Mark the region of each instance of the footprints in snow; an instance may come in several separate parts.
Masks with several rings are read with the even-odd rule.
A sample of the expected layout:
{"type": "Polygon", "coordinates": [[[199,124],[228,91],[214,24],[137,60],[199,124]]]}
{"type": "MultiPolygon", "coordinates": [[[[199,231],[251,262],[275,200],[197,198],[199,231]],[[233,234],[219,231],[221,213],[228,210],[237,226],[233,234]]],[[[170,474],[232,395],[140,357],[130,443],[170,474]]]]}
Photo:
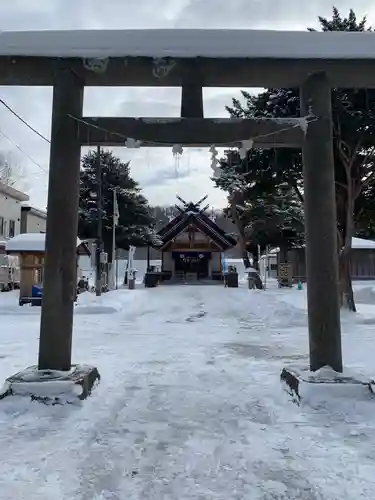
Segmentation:
{"type": "Polygon", "coordinates": [[[185,319],[186,322],[195,322],[197,320],[202,318],[207,315],[207,313],[206,311],[202,311],[200,312],[199,312],[186,318],[185,319]]]}

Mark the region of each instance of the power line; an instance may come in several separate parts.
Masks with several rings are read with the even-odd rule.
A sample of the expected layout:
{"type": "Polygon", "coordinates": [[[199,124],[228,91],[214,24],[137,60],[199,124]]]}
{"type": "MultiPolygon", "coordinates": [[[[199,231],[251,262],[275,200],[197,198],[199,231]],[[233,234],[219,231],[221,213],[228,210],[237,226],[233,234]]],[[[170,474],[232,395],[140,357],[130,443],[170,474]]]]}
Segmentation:
{"type": "Polygon", "coordinates": [[[128,138],[122,134],[118,132],[115,132],[99,126],[92,123],[90,123],[83,119],[70,114],[68,114],[68,117],[74,120],[79,123],[82,123],[88,126],[96,129],[111,135],[116,136],[122,138],[125,142],[128,138]]]}
{"type": "Polygon", "coordinates": [[[0,135],[7,139],[7,140],[15,146],[17,150],[18,150],[26,157],[36,166],[42,171],[47,174],[48,174],[48,170],[43,167],[36,161],[27,153],[14,141],[0,129],[0,135]]]}
{"type": "Polygon", "coordinates": [[[39,132],[33,127],[25,120],[15,111],[11,108],[11,106],[6,103],[1,97],[0,99],[0,103],[7,109],[19,120],[27,127],[37,135],[45,141],[50,144],[50,140],[47,139],[44,135],[39,132]]]}
{"type": "MultiPolygon", "coordinates": [[[[0,98],[0,103],[19,120],[27,127],[33,132],[45,141],[50,144],[50,142],[44,135],[39,132],[33,127],[14,110],[12,108],[4,99],[0,98]]],[[[48,170],[43,167],[37,162],[27,153],[14,141],[0,129],[0,135],[7,139],[11,143],[26,157],[36,166],[44,173],[48,174],[48,170]]]]}

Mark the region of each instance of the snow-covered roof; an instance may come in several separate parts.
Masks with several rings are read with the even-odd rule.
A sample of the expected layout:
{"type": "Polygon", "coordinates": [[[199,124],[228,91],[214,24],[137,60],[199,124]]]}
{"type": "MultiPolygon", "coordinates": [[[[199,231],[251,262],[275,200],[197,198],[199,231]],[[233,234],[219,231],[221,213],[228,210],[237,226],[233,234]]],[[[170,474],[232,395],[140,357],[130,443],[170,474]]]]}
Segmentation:
{"type": "MultiPolygon", "coordinates": [[[[24,202],[29,200],[29,196],[26,194],[2,182],[0,182],[0,192],[18,201],[23,202],[24,202]]],[[[1,39],[1,33],[0,35],[0,41],[1,39]]]]}
{"type": "MultiPolygon", "coordinates": [[[[362,249],[367,249],[367,250],[371,249],[375,249],[375,241],[356,237],[352,237],[352,248],[357,250],[362,249]]],[[[278,247],[274,248],[268,252],[269,256],[277,254],[280,250],[278,247]]],[[[262,255],[261,259],[262,258],[266,258],[266,255],[262,255]]]]}
{"type": "MultiPolygon", "coordinates": [[[[23,233],[16,236],[6,242],[6,251],[14,253],[19,252],[45,252],[45,233],[23,233]]],[[[84,243],[78,237],[77,239],[77,247],[84,243]]]]}
{"type": "Polygon", "coordinates": [[[353,237],[352,240],[352,248],[355,249],[375,249],[375,241],[365,239],[361,238],[353,237]]]}
{"type": "Polygon", "coordinates": [[[42,219],[46,219],[47,217],[47,212],[38,208],[34,207],[27,203],[22,203],[21,206],[21,211],[27,211],[31,213],[33,215],[42,219]]]}
{"type": "Polygon", "coordinates": [[[244,57],[248,58],[329,59],[375,59],[375,33],[367,32],[324,32],[256,30],[179,29],[157,29],[145,30],[73,30],[17,32],[4,31],[0,32],[0,55],[9,56],[76,57],[92,58],[138,56],[146,56],[158,58],[169,57],[218,57],[233,58],[244,57]]]}

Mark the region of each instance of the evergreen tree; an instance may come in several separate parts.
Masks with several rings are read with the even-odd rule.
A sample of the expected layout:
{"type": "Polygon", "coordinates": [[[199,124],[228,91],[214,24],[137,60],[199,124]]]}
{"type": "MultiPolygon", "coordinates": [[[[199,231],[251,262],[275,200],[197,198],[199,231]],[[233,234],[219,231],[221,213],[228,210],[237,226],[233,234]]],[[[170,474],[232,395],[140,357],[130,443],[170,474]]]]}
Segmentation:
{"type": "MultiPolygon", "coordinates": [[[[355,312],[355,307],[350,272],[350,255],[352,236],[356,234],[356,223],[362,232],[364,227],[369,228],[375,221],[375,212],[370,209],[368,200],[375,178],[375,91],[364,89],[333,89],[332,94],[334,148],[337,202],[341,296],[343,305],[355,312]]],[[[270,159],[270,152],[266,150],[252,152],[236,168],[240,175],[249,170],[256,172],[256,180],[268,177],[270,190],[268,196],[277,185],[286,182],[292,187],[299,199],[303,201],[302,163],[300,150],[285,149],[277,151],[277,161],[271,162],[271,167],[260,172],[270,159]],[[254,166],[255,157],[258,167],[254,166]]],[[[269,89],[256,96],[243,90],[242,95],[245,101],[245,106],[237,99],[233,99],[231,107],[226,107],[232,117],[300,117],[299,89],[269,89]]],[[[372,31],[371,27],[367,27],[367,22],[365,17],[358,21],[354,11],[350,10],[348,17],[342,17],[338,9],[334,7],[332,19],[319,18],[321,31],[372,31]]],[[[220,180],[217,185],[227,190],[220,180]]],[[[235,170],[232,174],[232,184],[236,175],[235,170]]]]}
{"type": "Polygon", "coordinates": [[[249,240],[264,249],[267,245],[280,247],[282,261],[287,261],[287,251],[291,248],[301,246],[304,242],[304,228],[303,207],[301,202],[288,184],[279,186],[275,192],[261,198],[256,198],[250,203],[246,203],[245,213],[248,220],[246,229],[249,240]]]}
{"type": "Polygon", "coordinates": [[[170,220],[177,216],[179,212],[178,211],[174,206],[156,206],[152,208],[152,213],[154,218],[156,222],[156,230],[158,231],[170,222],[170,220]]]}
{"type": "Polygon", "coordinates": [[[102,214],[98,213],[96,196],[98,185],[98,181],[96,172],[98,157],[97,151],[91,151],[83,157],[82,162],[80,185],[79,238],[97,238],[98,230],[98,218],[101,214],[102,220],[104,251],[108,253],[108,258],[111,263],[112,255],[112,239],[114,204],[114,190],[117,194],[118,211],[119,217],[116,229],[116,247],[128,250],[129,245],[142,246],[156,242],[155,223],[151,210],[137,183],[133,180],[130,174],[130,163],[122,161],[111,152],[102,150],[100,154],[103,209],[102,214]]]}
{"type": "MultiPolygon", "coordinates": [[[[288,249],[302,244],[304,240],[303,211],[302,195],[300,191],[300,181],[291,175],[290,170],[281,168],[283,164],[279,159],[279,154],[285,151],[277,152],[270,150],[253,149],[249,151],[246,158],[242,160],[237,151],[228,151],[220,164],[220,176],[214,179],[216,186],[228,192],[229,207],[227,212],[235,223],[240,237],[240,244],[245,266],[249,266],[248,251],[252,254],[256,269],[258,258],[258,247],[264,248],[268,245],[280,246],[282,259],[286,259],[288,249]]],[[[289,162],[292,156],[289,153],[289,162]]]]}

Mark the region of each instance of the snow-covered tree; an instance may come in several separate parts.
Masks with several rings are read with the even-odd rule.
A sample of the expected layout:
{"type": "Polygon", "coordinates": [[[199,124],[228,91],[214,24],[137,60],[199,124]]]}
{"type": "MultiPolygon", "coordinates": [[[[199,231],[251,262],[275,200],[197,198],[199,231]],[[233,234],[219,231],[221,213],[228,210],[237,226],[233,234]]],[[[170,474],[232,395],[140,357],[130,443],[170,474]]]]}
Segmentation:
{"type": "MultiPolygon", "coordinates": [[[[114,201],[113,193],[115,189],[117,193],[118,212],[119,217],[116,229],[116,244],[118,248],[128,249],[129,245],[142,246],[153,243],[158,243],[155,228],[155,220],[146,198],[142,194],[138,184],[131,178],[129,162],[123,162],[110,151],[102,150],[100,155],[103,208],[102,214],[103,236],[104,249],[108,254],[109,261],[111,262],[112,250],[112,240],[114,201]]],[[[98,226],[97,194],[98,181],[96,171],[96,167],[98,156],[96,151],[91,151],[82,158],[80,189],[79,234],[80,238],[97,238],[98,226]]]]}
{"type": "MultiPolygon", "coordinates": [[[[333,89],[332,94],[337,202],[340,282],[342,305],[355,312],[355,306],[350,273],[350,259],[352,236],[356,235],[356,225],[358,221],[359,228],[371,226],[375,219],[375,211],[372,210],[369,202],[375,181],[375,91],[371,89],[333,89]]],[[[269,89],[255,96],[243,90],[242,95],[244,103],[237,99],[233,99],[232,106],[226,108],[233,117],[300,117],[299,89],[269,89]]],[[[243,164],[241,169],[249,168],[249,162],[257,180],[269,176],[275,185],[286,182],[292,187],[299,199],[303,201],[302,163],[300,150],[284,149],[276,152],[274,162],[269,158],[272,153],[268,150],[251,153],[243,164]]],[[[358,22],[355,12],[351,9],[347,17],[342,17],[338,9],[333,7],[332,19],[318,17],[322,31],[372,31],[364,17],[358,22]]],[[[224,180],[217,184],[227,191],[224,180]]],[[[236,182],[242,184],[244,180],[235,178],[232,183],[236,182]]]]}
{"type": "Polygon", "coordinates": [[[278,187],[275,191],[260,198],[256,198],[246,204],[245,216],[248,221],[245,232],[249,241],[263,248],[267,245],[276,246],[280,248],[280,253],[279,255],[281,262],[287,262],[287,253],[290,248],[301,246],[304,242],[304,216],[302,203],[294,191],[286,184],[278,187]]]}
{"type": "Polygon", "coordinates": [[[152,209],[152,213],[154,218],[156,222],[156,229],[159,230],[170,222],[179,213],[175,206],[153,206],[152,209]]]}
{"type": "Polygon", "coordinates": [[[246,158],[241,159],[239,153],[235,151],[226,151],[226,157],[220,161],[219,175],[214,179],[216,186],[228,192],[228,206],[227,213],[235,223],[239,236],[239,241],[245,266],[249,265],[248,252],[252,253],[256,268],[259,256],[258,251],[259,245],[262,249],[267,245],[279,246],[282,250],[282,256],[286,257],[286,252],[290,247],[301,244],[304,238],[303,215],[303,208],[300,191],[296,182],[285,182],[287,177],[284,171],[278,168],[277,159],[273,150],[253,150],[248,151],[246,158]]]}

